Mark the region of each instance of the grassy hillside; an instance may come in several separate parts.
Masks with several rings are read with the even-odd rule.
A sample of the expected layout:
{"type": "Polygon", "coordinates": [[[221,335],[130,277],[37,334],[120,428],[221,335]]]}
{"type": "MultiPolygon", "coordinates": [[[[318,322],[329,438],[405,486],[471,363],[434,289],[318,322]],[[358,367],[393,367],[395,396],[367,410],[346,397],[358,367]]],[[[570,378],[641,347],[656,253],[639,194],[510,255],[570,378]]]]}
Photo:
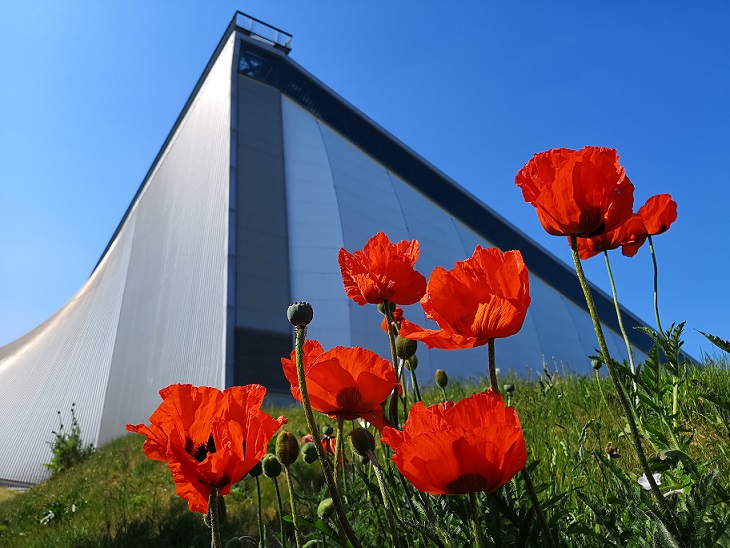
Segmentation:
{"type": "MultiPolygon", "coordinates": [[[[142,450],[143,436],[128,435],[100,449],[86,461],[19,495],[0,489],[0,545],[4,547],[179,546],[210,546],[209,532],[198,514],[189,513],[186,503],[176,495],[167,464],[148,460],[142,450]]],[[[617,519],[605,509],[625,510],[626,500],[616,500],[623,474],[633,483],[641,472],[623,428],[625,424],[609,380],[547,372],[532,380],[501,379],[516,385],[512,402],[520,416],[526,438],[529,463],[537,464],[533,476],[547,507],[548,518],[560,523],[561,529],[574,531],[576,546],[593,546],[588,529],[602,531],[601,520],[617,519]],[[622,458],[605,463],[605,449],[608,442],[621,451],[622,458]]],[[[730,488],[730,415],[713,401],[730,401],[730,371],[725,365],[711,364],[691,372],[680,387],[680,420],[691,439],[687,453],[709,471],[716,468],[723,488],[730,488]]],[[[257,536],[255,481],[247,476],[227,498],[227,516],[222,535],[224,539],[244,535],[257,536]]],[[[279,531],[273,480],[260,476],[268,530],[279,531]]],[[[300,460],[293,466],[297,484],[316,493],[322,484],[317,464],[309,467],[300,460]]],[[[298,435],[306,434],[303,414],[298,407],[268,410],[274,415],[283,414],[290,418],[286,429],[298,435]]],[[[486,388],[488,381],[482,380],[447,387],[448,398],[455,400],[486,388]]],[[[688,479],[675,469],[664,474],[662,490],[683,488],[688,479]]],[[[440,393],[432,389],[424,394],[426,401],[436,402],[440,393]]],[[[648,455],[659,460],[659,456],[647,442],[648,455]]],[[[286,485],[280,477],[279,484],[285,499],[286,485]]],[[[320,415],[320,424],[335,422],[320,415]]]]}

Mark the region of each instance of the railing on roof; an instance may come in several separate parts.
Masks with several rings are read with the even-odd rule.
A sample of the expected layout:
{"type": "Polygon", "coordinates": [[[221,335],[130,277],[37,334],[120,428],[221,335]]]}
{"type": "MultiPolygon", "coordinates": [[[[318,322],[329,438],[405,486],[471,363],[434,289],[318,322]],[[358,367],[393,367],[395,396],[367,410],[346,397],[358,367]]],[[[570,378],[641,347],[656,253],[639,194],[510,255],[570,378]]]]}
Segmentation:
{"type": "Polygon", "coordinates": [[[291,50],[291,45],[292,35],[244,13],[237,10],[232,21],[241,30],[260,39],[272,45],[276,48],[282,50],[288,55],[291,50]]]}

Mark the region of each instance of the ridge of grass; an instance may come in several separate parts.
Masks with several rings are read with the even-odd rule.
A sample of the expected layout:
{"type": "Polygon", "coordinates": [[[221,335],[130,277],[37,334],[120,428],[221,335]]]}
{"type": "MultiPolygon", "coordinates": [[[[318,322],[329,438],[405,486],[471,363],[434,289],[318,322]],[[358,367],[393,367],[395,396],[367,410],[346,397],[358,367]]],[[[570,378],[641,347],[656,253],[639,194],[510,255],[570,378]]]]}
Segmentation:
{"type": "MultiPolygon", "coordinates": [[[[142,449],[144,437],[130,434],[101,447],[87,460],[23,493],[0,489],[0,545],[9,547],[174,546],[209,547],[211,531],[203,524],[201,515],[190,512],[185,502],[177,495],[166,463],[148,460],[142,449]]],[[[634,480],[641,472],[625,431],[625,422],[607,379],[546,370],[531,381],[508,373],[502,380],[516,385],[511,404],[516,408],[525,433],[529,463],[538,463],[533,476],[547,500],[563,495],[559,503],[562,519],[591,526],[592,508],[620,503],[611,497],[617,491],[616,479],[605,473],[599,462],[608,442],[621,450],[622,458],[610,462],[634,480]]],[[[730,368],[725,364],[711,362],[691,372],[682,386],[680,420],[694,435],[689,455],[709,468],[717,468],[724,488],[730,488],[730,416],[710,400],[730,401],[730,368]]],[[[244,535],[257,536],[255,481],[248,476],[226,496],[227,518],[222,529],[223,539],[244,535]]],[[[268,529],[279,531],[273,480],[260,476],[264,503],[264,518],[268,529]]],[[[306,466],[300,459],[293,466],[296,482],[311,492],[319,492],[322,484],[318,465],[306,466]]],[[[301,407],[267,408],[272,415],[284,414],[290,421],[284,428],[301,437],[307,430],[301,407]]],[[[448,398],[455,401],[488,387],[488,379],[475,379],[447,386],[448,398]]],[[[666,478],[663,490],[681,486],[682,477],[666,478]]],[[[438,402],[440,391],[425,390],[426,403],[438,402]]],[[[320,425],[335,423],[320,415],[320,425]]]]}

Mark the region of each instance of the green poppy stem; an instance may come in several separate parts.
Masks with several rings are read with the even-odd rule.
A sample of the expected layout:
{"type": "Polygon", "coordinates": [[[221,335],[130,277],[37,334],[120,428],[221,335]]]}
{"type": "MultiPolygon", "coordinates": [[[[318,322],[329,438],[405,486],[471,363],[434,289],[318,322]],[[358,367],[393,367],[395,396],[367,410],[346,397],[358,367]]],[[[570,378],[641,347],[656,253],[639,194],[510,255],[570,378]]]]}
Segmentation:
{"type": "Polygon", "coordinates": [[[494,338],[489,338],[487,343],[488,349],[488,367],[490,380],[490,384],[492,391],[499,395],[500,393],[496,371],[495,344],[494,338]]]}
{"type": "Polygon", "coordinates": [[[257,500],[258,504],[257,511],[259,534],[259,548],[265,548],[265,531],[263,522],[262,509],[262,501],[260,485],[258,476],[255,477],[257,496],[257,500]]]}
{"type": "Polygon", "coordinates": [[[556,548],[547,520],[540,503],[530,475],[527,469],[523,469],[521,473],[524,482],[542,529],[549,546],[552,548],[556,548]]]}
{"type": "Polygon", "coordinates": [[[416,399],[416,403],[422,401],[422,399],[416,375],[414,370],[410,368],[410,373],[413,386],[416,399]]]}
{"type": "Polygon", "coordinates": [[[344,463],[343,437],[344,425],[344,417],[340,413],[337,418],[336,441],[334,460],[334,482],[339,488],[340,480],[340,470],[342,470],[342,480],[345,494],[347,492],[346,481],[346,477],[344,463]],[[339,467],[341,463],[343,467],[339,467]]]}
{"type": "Polygon", "coordinates": [[[323,474],[329,490],[340,526],[354,548],[362,548],[360,543],[346,516],[340,495],[334,480],[328,461],[321,443],[321,438],[314,417],[309,399],[304,371],[304,353],[303,348],[306,335],[306,326],[296,326],[295,330],[296,340],[295,346],[297,374],[303,409],[309,430],[312,435],[315,447],[320,461],[323,474]]]}
{"type": "Polygon", "coordinates": [[[397,548],[401,546],[400,539],[397,533],[393,511],[387,492],[382,471],[376,458],[372,451],[368,450],[366,454],[371,463],[374,472],[382,495],[386,515],[389,525],[394,544],[397,548]]]}
{"type": "MultiPolygon", "coordinates": [[[[620,330],[622,334],[627,350],[631,373],[635,375],[636,371],[634,360],[633,351],[623,323],[616,289],[608,254],[606,250],[604,250],[605,261],[610,282],[617,317],[620,330]]],[[[632,381],[634,392],[638,391],[636,383],[633,379],[632,381]]]]}
{"type": "MultiPolygon", "coordinates": [[[[385,313],[386,322],[391,352],[391,361],[396,377],[401,383],[403,389],[402,396],[403,398],[404,412],[406,407],[406,390],[405,383],[402,382],[402,370],[399,375],[397,351],[396,348],[395,335],[393,332],[394,318],[390,308],[390,301],[384,301],[383,305],[383,309],[385,313]]],[[[391,395],[390,410],[390,420],[394,428],[398,428],[398,391],[395,387],[391,395]]]]}
{"type": "Polygon", "coordinates": [[[294,489],[293,483],[288,465],[285,465],[284,468],[289,494],[289,499],[292,518],[295,536],[295,540],[297,548],[301,548],[301,540],[298,526],[298,522],[296,510],[295,506],[294,489]]]}
{"type": "Polygon", "coordinates": [[[222,544],[220,530],[220,522],[218,504],[218,489],[214,487],[211,490],[208,503],[209,509],[210,525],[212,533],[211,544],[211,548],[222,548],[222,544]]]}
{"type": "Polygon", "coordinates": [[[613,383],[630,428],[631,436],[642,470],[649,483],[652,492],[662,509],[664,516],[664,523],[674,538],[678,529],[668,504],[655,481],[642,446],[640,436],[631,404],[609,354],[602,328],[582,266],[577,245],[577,238],[576,234],[570,234],[570,240],[572,253],[576,271],[589,311],[602,355],[602,359],[608,369],[609,375],[613,383]]]}
{"type": "MultiPolygon", "coordinates": [[[[549,546],[555,547],[549,527],[548,523],[545,516],[536,493],[529,473],[526,469],[522,469],[522,476],[528,491],[545,536],[548,540],[549,546]]],[[[488,340],[488,366],[490,377],[490,382],[491,388],[496,394],[500,394],[496,372],[495,342],[493,337],[488,340]]]]}
{"type": "Polygon", "coordinates": [[[476,496],[473,492],[469,494],[469,499],[470,519],[475,540],[475,545],[479,548],[484,548],[484,541],[481,532],[479,522],[477,502],[476,496]]]}
{"type": "Polygon", "coordinates": [[[287,542],[285,532],[284,519],[283,521],[284,511],[280,491],[278,484],[278,480],[275,476],[271,479],[274,483],[278,503],[279,511],[279,517],[280,531],[281,541],[283,548],[287,548],[287,542]]]}
{"type": "Polygon", "coordinates": [[[653,290],[655,316],[657,327],[661,336],[664,337],[664,332],[662,328],[660,318],[658,306],[658,269],[656,257],[652,239],[650,234],[648,237],[649,246],[652,258],[654,271],[653,282],[654,292],[653,290]]]}

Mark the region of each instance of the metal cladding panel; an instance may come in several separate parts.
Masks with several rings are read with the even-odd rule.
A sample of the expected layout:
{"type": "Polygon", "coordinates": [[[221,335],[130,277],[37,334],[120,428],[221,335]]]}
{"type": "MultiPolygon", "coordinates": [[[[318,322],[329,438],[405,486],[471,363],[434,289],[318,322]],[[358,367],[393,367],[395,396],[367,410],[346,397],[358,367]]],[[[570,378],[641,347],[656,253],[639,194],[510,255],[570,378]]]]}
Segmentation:
{"type": "Polygon", "coordinates": [[[351,331],[348,299],[343,299],[344,291],[337,260],[339,249],[344,246],[340,214],[330,165],[318,122],[304,110],[288,99],[282,97],[282,117],[284,132],[284,140],[289,251],[289,260],[291,275],[291,301],[306,301],[311,303],[315,311],[314,321],[308,327],[308,336],[318,341],[327,349],[340,345],[351,346],[351,331]]]}
{"type": "Polygon", "coordinates": [[[98,444],[98,434],[120,310],[134,227],[133,219],[122,231],[90,278],[78,293],[51,318],[23,337],[0,350],[0,414],[3,418],[0,430],[0,445],[11,450],[0,451],[0,484],[16,485],[40,483],[51,474],[43,465],[51,460],[50,446],[46,442],[52,439],[51,431],[58,431],[60,417],[68,432],[71,424],[70,410],[73,403],[84,443],[98,444]]]}
{"type": "Polygon", "coordinates": [[[134,237],[102,419],[99,440],[102,444],[125,433],[125,424],[145,422],[159,403],[158,391],[172,383],[189,383],[224,388],[227,285],[229,163],[230,157],[230,90],[233,43],[232,37],[224,47],[138,197],[127,219],[135,218],[134,237]]]}

